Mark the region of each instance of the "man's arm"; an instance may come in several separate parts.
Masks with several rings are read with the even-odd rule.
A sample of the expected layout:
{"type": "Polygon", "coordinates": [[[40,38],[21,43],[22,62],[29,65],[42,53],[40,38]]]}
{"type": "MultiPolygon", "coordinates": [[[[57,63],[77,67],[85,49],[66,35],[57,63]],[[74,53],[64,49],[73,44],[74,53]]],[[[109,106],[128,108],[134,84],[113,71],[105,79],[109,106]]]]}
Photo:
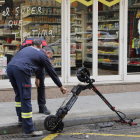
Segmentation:
{"type": "Polygon", "coordinates": [[[40,56],[42,57],[41,58],[44,66],[47,72],[54,82],[60,89],[60,90],[64,95],[67,91],[68,93],[68,90],[62,86],[62,84],[57,74],[56,73],[55,69],[53,68],[51,63],[50,62],[50,61],[48,57],[45,53],[46,52],[41,52],[44,54],[40,56]]]}

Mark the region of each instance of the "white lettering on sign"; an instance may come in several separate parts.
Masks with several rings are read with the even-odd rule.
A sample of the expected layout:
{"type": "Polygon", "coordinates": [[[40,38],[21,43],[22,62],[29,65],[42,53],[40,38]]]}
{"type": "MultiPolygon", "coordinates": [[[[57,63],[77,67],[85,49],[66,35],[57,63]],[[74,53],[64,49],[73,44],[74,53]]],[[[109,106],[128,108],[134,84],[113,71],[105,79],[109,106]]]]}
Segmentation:
{"type": "Polygon", "coordinates": [[[14,26],[18,26],[21,27],[22,25],[22,21],[24,20],[19,20],[19,24],[17,24],[18,22],[18,20],[13,20],[15,21],[11,20],[8,22],[8,25],[12,28],[14,24],[14,26]]]}
{"type": "Polygon", "coordinates": [[[20,8],[18,7],[17,6],[16,11],[17,13],[14,15],[18,16],[19,12],[18,9],[20,8]]]}
{"type": "Polygon", "coordinates": [[[4,10],[2,13],[3,16],[7,16],[8,15],[9,17],[9,7],[7,7],[5,12],[4,10]]]}
{"type": "Polygon", "coordinates": [[[32,14],[36,14],[35,11],[36,7],[33,7],[31,13],[32,14]]]}

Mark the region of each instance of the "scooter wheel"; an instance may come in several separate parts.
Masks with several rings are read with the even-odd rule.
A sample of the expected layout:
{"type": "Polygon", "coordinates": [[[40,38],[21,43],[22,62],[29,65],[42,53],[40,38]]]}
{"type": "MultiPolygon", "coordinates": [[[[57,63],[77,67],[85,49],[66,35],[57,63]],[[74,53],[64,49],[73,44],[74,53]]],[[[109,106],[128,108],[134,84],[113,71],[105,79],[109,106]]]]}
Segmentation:
{"type": "Polygon", "coordinates": [[[60,122],[58,127],[57,132],[60,133],[62,132],[64,127],[64,123],[62,122],[60,122]]]}
{"type": "Polygon", "coordinates": [[[57,131],[59,126],[59,122],[58,124],[56,117],[57,116],[51,115],[47,117],[46,117],[44,121],[44,126],[46,130],[51,131],[57,131]]]}
{"type": "Polygon", "coordinates": [[[79,68],[77,72],[77,76],[78,80],[82,82],[86,82],[87,80],[86,76],[84,75],[88,75],[90,78],[90,73],[88,69],[86,67],[82,67],[80,68],[79,68]]]}

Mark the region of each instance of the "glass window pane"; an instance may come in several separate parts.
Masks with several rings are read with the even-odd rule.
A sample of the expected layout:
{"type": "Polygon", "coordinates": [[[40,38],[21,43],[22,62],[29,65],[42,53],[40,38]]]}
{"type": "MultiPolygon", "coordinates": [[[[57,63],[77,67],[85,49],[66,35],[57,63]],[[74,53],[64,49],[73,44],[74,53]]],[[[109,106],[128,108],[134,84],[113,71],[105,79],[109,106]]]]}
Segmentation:
{"type": "Polygon", "coordinates": [[[92,10],[93,12],[92,8],[93,4],[92,5],[92,0],[87,0],[85,3],[85,0],[81,0],[80,2],[78,1],[71,3],[71,25],[70,48],[70,58],[71,72],[71,76],[76,76],[77,72],[78,69],[83,66],[88,68],[90,70],[91,76],[92,74],[92,10]],[[91,2],[91,4],[88,3],[91,2]]]}
{"type": "Polygon", "coordinates": [[[128,2],[128,23],[127,21],[128,25],[127,38],[127,74],[129,75],[140,74],[140,1],[138,0],[135,1],[131,0],[129,1],[128,2]]]}
{"type": "Polygon", "coordinates": [[[119,63],[119,3],[116,4],[110,7],[99,2],[98,7],[98,75],[118,75],[119,63]]]}
{"type": "MultiPolygon", "coordinates": [[[[11,59],[17,52],[19,48],[23,41],[27,38],[37,38],[39,37],[44,39],[47,43],[47,45],[51,46],[54,50],[54,55],[53,60],[51,60],[52,64],[54,67],[58,75],[61,76],[61,3],[58,2],[54,0],[8,0],[10,1],[5,1],[0,8],[0,78],[3,79],[7,78],[7,77],[5,73],[5,69],[7,65],[11,59]]],[[[48,75],[46,72],[46,76],[48,77],[48,75]]],[[[35,74],[33,74],[34,78],[35,74]]]]}

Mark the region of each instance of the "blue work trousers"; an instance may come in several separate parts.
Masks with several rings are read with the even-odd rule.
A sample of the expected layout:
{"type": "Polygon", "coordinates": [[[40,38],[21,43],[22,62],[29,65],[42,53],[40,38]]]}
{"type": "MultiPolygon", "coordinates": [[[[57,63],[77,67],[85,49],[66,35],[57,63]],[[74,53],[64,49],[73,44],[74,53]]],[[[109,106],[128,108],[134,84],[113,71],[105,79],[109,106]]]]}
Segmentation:
{"type": "Polygon", "coordinates": [[[38,105],[41,106],[45,106],[46,102],[45,90],[45,86],[44,82],[45,78],[45,67],[42,71],[42,73],[39,77],[40,82],[40,86],[37,88],[38,98],[37,97],[38,105]]]}
{"type": "Polygon", "coordinates": [[[31,83],[30,76],[29,76],[21,70],[16,66],[9,65],[8,67],[7,65],[7,74],[14,89],[15,93],[15,102],[16,110],[19,121],[22,121],[24,130],[25,130],[25,134],[27,134],[31,133],[36,130],[35,129],[32,120],[32,113],[31,96],[31,83]]]}

